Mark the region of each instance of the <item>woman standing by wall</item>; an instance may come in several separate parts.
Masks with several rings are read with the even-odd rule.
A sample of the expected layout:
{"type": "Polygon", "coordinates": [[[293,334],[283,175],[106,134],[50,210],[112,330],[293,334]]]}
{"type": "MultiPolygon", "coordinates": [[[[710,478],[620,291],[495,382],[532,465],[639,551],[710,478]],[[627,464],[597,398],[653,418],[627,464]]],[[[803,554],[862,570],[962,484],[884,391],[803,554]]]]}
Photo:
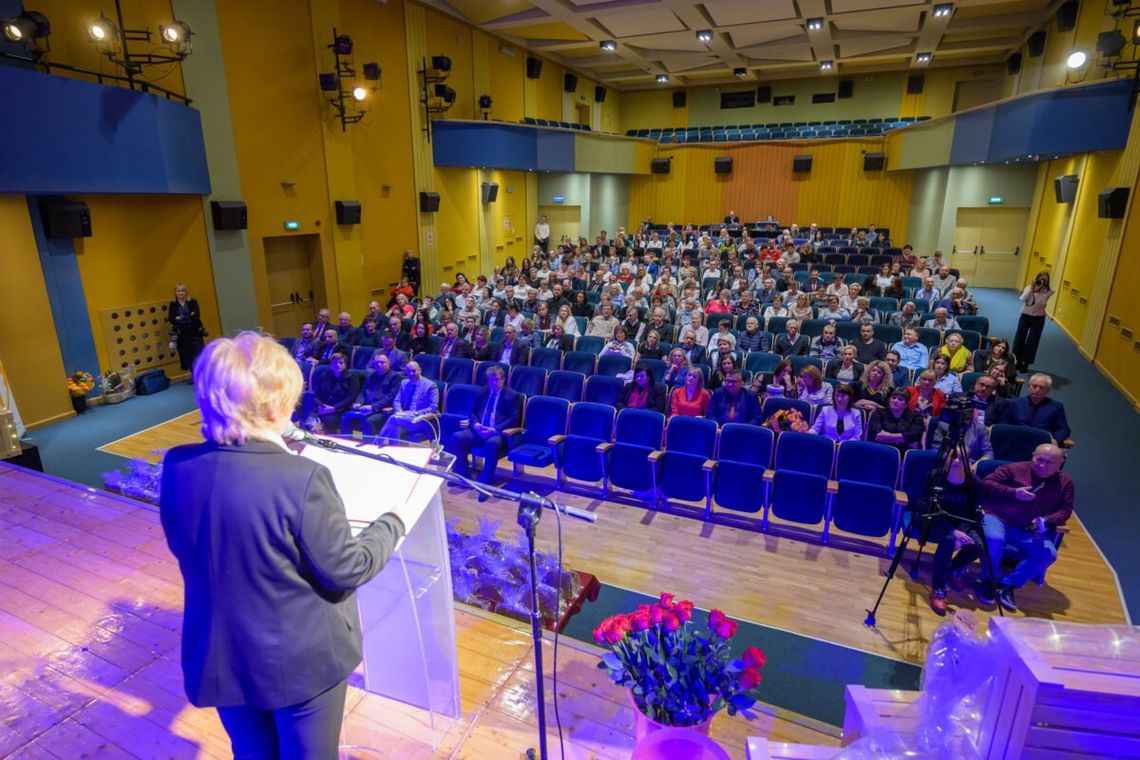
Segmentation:
{"type": "Polygon", "coordinates": [[[1050,288],[1049,274],[1043,271],[1038,273],[1033,282],[1022,291],[1020,298],[1023,304],[1015,336],[1013,351],[1018,360],[1018,369],[1024,373],[1034,361],[1046,319],[1046,309],[1049,299],[1055,293],[1050,288]]]}
{"type": "Polygon", "coordinates": [[[188,371],[192,370],[194,362],[204,347],[204,338],[208,335],[201,321],[200,308],[196,300],[188,296],[188,290],[184,283],[177,283],[174,289],[175,298],[169,303],[167,320],[171,325],[171,347],[178,350],[181,369],[188,371]]]}

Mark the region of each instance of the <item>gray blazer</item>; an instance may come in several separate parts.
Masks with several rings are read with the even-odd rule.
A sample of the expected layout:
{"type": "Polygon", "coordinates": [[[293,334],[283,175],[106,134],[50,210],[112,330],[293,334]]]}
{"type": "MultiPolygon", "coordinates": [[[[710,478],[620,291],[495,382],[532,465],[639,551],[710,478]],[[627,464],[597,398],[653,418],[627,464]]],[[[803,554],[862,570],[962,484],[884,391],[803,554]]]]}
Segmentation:
{"type": "Polygon", "coordinates": [[[170,549],[178,561],[185,585],[182,661],[187,696],[195,706],[248,706],[272,710],[306,701],[344,680],[361,661],[361,635],[353,589],[369,581],[385,566],[405,528],[397,517],[385,514],[354,538],[328,469],[312,461],[292,454],[274,443],[252,440],[239,447],[209,443],[176,447],[166,454],[161,483],[161,521],[170,549]]]}

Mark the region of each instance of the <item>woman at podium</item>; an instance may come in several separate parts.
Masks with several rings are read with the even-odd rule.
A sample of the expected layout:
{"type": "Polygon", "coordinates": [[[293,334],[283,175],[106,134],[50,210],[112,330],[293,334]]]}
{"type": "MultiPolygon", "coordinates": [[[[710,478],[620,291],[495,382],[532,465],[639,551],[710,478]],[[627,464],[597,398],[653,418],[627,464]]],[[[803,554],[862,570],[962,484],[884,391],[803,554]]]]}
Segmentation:
{"type": "Polygon", "coordinates": [[[328,469],[289,450],[283,437],[303,387],[299,369],[286,350],[270,337],[245,332],[234,338],[210,342],[195,364],[196,396],[202,414],[204,443],[173,448],[166,456],[161,486],[161,522],[171,551],[178,560],[185,585],[182,661],[186,693],[196,707],[215,706],[237,757],[335,758],[349,675],[361,661],[361,636],[354,590],[381,572],[406,528],[398,514],[384,514],[354,537],[328,469]]]}

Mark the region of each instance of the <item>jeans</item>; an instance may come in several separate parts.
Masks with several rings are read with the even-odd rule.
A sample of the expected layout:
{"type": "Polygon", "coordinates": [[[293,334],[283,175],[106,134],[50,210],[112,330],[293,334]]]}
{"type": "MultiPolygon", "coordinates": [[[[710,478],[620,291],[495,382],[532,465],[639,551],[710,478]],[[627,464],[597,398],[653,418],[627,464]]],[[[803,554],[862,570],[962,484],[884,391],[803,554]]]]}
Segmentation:
{"type": "Polygon", "coordinates": [[[1041,576],[1044,572],[1057,559],[1057,550],[1048,532],[1041,534],[1019,528],[1008,527],[998,518],[991,514],[985,514],[983,521],[983,529],[992,565],[996,574],[999,570],[1004,549],[1007,544],[1016,546],[1022,558],[1012,571],[1001,578],[1000,583],[1017,589],[1028,581],[1041,576]]]}
{"type": "Polygon", "coordinates": [[[393,415],[385,422],[379,434],[385,438],[393,438],[403,440],[419,441],[430,440],[432,430],[427,421],[416,421],[409,417],[401,417],[393,415]]]}
{"type": "Polygon", "coordinates": [[[275,710],[262,709],[249,706],[217,707],[218,716],[230,738],[235,759],[246,760],[276,759],[287,760],[301,760],[305,758],[337,758],[339,739],[347,693],[347,679],[321,693],[302,703],[275,710]]]}

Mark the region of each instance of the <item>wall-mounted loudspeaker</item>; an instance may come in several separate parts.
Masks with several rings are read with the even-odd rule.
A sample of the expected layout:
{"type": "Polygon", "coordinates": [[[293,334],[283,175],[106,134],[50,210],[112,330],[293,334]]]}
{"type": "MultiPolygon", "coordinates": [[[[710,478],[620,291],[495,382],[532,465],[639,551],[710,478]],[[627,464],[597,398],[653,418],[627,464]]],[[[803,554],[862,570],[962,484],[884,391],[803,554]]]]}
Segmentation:
{"type": "Polygon", "coordinates": [[[91,237],[92,233],[90,212],[87,203],[67,201],[45,201],[40,204],[40,210],[45,236],[49,238],[64,238],[91,237]]]}
{"type": "Polygon", "coordinates": [[[574,74],[568,72],[564,74],[564,91],[572,93],[576,91],[578,81],[578,77],[574,74]]]}
{"type": "Polygon", "coordinates": [[[651,165],[651,172],[654,174],[670,174],[670,160],[666,158],[657,158],[652,160],[651,165]]]}
{"type": "Polygon", "coordinates": [[[733,163],[733,158],[726,156],[714,157],[714,172],[717,174],[728,174],[732,173],[733,163]]]}
{"type": "Polygon", "coordinates": [[[360,224],[362,207],[360,201],[343,201],[339,200],[335,202],[335,212],[337,224],[344,225],[355,225],[360,224]]]}
{"type": "Polygon", "coordinates": [[[1079,8],[1079,4],[1078,0],[1068,0],[1058,7],[1056,14],[1057,27],[1059,32],[1066,32],[1070,31],[1075,27],[1079,8]]]}
{"type": "Polygon", "coordinates": [[[757,95],[756,102],[759,104],[763,104],[770,103],[772,98],[772,90],[771,86],[764,85],[757,88],[757,95]]]}
{"type": "Polygon", "coordinates": [[[678,108],[686,107],[686,91],[674,91],[672,94],[673,107],[678,108]]]}
{"type": "Polygon", "coordinates": [[[872,171],[883,170],[885,167],[885,154],[881,152],[869,152],[864,154],[864,160],[863,167],[864,171],[872,171]]]}
{"type": "Polygon", "coordinates": [[[242,230],[247,229],[247,208],[243,201],[211,201],[212,218],[214,229],[219,231],[228,230],[242,230]]]}
{"type": "Polygon", "coordinates": [[[420,204],[420,212],[438,212],[440,204],[440,194],[433,192],[420,192],[419,196],[420,204]]]}
{"type": "Polygon", "coordinates": [[[1010,75],[1015,75],[1020,72],[1022,64],[1022,54],[1018,51],[1010,56],[1007,61],[1007,73],[1010,75]]]}
{"type": "Polygon", "coordinates": [[[542,71],[542,60],[536,57],[528,56],[526,60],[526,76],[530,79],[539,79],[542,71]]]}
{"type": "Polygon", "coordinates": [[[1040,30],[1030,35],[1027,39],[1027,50],[1030,57],[1038,57],[1042,55],[1045,49],[1046,39],[1047,36],[1045,30],[1040,30]]]}
{"type": "Polygon", "coordinates": [[[812,155],[807,154],[793,156],[793,173],[810,173],[812,166],[812,155]]]}
{"type": "Polygon", "coordinates": [[[1077,175],[1063,175],[1055,178],[1054,182],[1055,198],[1057,203],[1073,203],[1076,199],[1078,183],[1079,179],[1077,175]]]}
{"type": "Polygon", "coordinates": [[[925,78],[923,74],[913,74],[908,77],[907,82],[907,94],[919,94],[923,93],[925,78]]]}
{"type": "Polygon", "coordinates": [[[1101,192],[1098,197],[1098,214],[1099,218],[1116,219],[1123,219],[1129,195],[1129,187],[1116,187],[1101,192]]]}
{"type": "Polygon", "coordinates": [[[498,183],[492,182],[483,182],[481,185],[481,194],[483,203],[494,203],[497,199],[499,187],[498,183]]]}
{"type": "Polygon", "coordinates": [[[848,79],[844,79],[838,81],[838,98],[853,98],[853,80],[848,79]]]}
{"type": "Polygon", "coordinates": [[[594,98],[595,102],[599,103],[603,103],[605,101],[606,93],[607,92],[605,87],[597,85],[594,90],[594,98]]]}

